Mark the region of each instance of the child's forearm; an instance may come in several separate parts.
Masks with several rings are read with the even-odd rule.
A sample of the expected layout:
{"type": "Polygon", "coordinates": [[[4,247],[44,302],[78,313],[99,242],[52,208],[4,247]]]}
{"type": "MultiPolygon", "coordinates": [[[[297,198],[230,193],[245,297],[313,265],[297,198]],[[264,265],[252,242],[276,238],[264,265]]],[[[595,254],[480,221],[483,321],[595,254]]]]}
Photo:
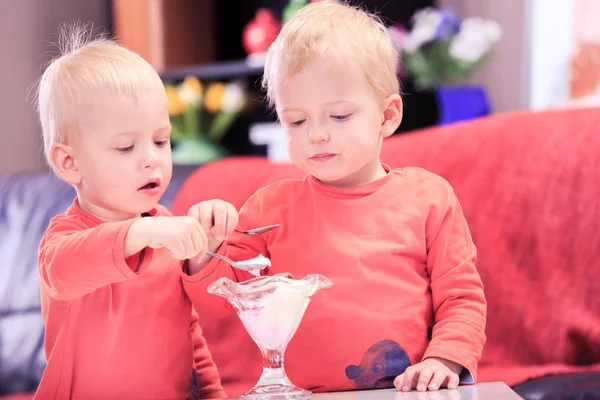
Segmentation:
{"type": "Polygon", "coordinates": [[[147,240],[144,235],[144,231],[145,219],[141,218],[134,221],[127,232],[124,240],[123,249],[123,254],[125,259],[126,259],[138,253],[143,249],[148,246],[147,240]]]}
{"type": "Polygon", "coordinates": [[[192,259],[188,260],[187,266],[187,273],[189,276],[193,276],[199,272],[208,265],[211,260],[210,256],[205,255],[199,260],[194,260],[192,259]]]}
{"type": "MultiPolygon", "coordinates": [[[[208,265],[213,259],[213,257],[206,254],[199,258],[193,259],[188,260],[188,266],[187,273],[191,276],[196,274],[208,265]]],[[[214,253],[218,253],[221,248],[225,249],[226,245],[225,246],[222,241],[221,243],[212,243],[214,244],[209,243],[209,251],[214,253]]]]}
{"type": "Polygon", "coordinates": [[[73,221],[68,221],[50,227],[40,246],[38,261],[40,268],[40,275],[42,283],[53,297],[63,300],[70,300],[78,298],[99,287],[131,278],[136,275],[128,264],[123,253],[125,238],[133,221],[105,223],[97,227],[89,229],[83,229],[73,221]]]}

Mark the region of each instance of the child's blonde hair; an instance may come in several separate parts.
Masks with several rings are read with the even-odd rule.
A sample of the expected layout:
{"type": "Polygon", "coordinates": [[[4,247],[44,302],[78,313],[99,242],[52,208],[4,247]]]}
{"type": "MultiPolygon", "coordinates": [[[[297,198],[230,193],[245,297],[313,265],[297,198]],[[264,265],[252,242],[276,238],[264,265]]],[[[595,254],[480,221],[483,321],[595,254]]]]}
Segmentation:
{"type": "Polygon", "coordinates": [[[282,28],[281,32],[268,50],[262,84],[267,93],[269,104],[274,105],[274,85],[285,84],[286,80],[303,69],[316,58],[325,54],[339,55],[350,62],[355,60],[361,64],[370,83],[377,92],[385,96],[399,93],[399,84],[396,72],[398,55],[385,26],[379,18],[359,8],[329,0],[309,4],[300,9],[282,28]]]}
{"type": "Polygon", "coordinates": [[[95,35],[91,25],[73,23],[62,25],[59,30],[58,43],[59,55],[51,61],[39,80],[36,101],[43,136],[44,150],[47,162],[51,167],[50,150],[55,143],[67,143],[69,139],[67,134],[68,128],[76,119],[78,113],[86,111],[80,108],[84,96],[94,95],[92,91],[100,89],[116,94],[124,94],[138,97],[150,83],[160,79],[153,67],[139,55],[123,47],[102,33],[95,35]]]}

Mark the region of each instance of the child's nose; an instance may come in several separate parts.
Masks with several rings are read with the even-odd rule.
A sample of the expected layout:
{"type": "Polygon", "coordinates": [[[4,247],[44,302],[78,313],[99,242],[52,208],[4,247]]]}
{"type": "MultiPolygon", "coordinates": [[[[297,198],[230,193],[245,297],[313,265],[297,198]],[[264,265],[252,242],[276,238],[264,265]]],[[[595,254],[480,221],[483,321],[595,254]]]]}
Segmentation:
{"type": "Polygon", "coordinates": [[[151,148],[146,155],[146,158],[144,162],[144,167],[147,168],[155,168],[158,164],[159,160],[158,153],[156,149],[151,148]]]}
{"type": "Polygon", "coordinates": [[[309,130],[309,138],[311,142],[316,143],[321,143],[326,142],[329,140],[329,136],[326,131],[326,130],[320,127],[314,127],[309,130]]]}

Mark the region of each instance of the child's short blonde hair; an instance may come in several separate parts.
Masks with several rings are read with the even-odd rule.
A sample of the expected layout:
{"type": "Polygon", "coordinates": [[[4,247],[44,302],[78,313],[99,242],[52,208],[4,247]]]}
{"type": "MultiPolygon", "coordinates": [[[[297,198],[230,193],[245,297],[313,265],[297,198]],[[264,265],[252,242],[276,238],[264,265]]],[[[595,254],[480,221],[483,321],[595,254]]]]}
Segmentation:
{"type": "Polygon", "coordinates": [[[262,83],[270,104],[274,104],[274,86],[283,83],[292,76],[300,71],[316,58],[325,54],[339,55],[349,62],[355,61],[361,64],[370,83],[375,90],[385,96],[399,93],[399,84],[396,72],[398,55],[385,26],[379,18],[359,8],[329,0],[308,4],[298,11],[282,28],[280,33],[267,52],[264,75],[262,83]]]}
{"type": "Polygon", "coordinates": [[[36,101],[43,137],[46,160],[50,166],[50,148],[57,143],[67,143],[69,139],[67,132],[76,121],[78,113],[86,113],[80,106],[85,96],[94,95],[94,91],[101,89],[110,93],[139,96],[149,84],[160,79],[152,66],[139,55],[123,47],[103,34],[94,35],[92,26],[79,23],[61,25],[58,37],[59,56],[51,61],[39,80],[36,101]]]}

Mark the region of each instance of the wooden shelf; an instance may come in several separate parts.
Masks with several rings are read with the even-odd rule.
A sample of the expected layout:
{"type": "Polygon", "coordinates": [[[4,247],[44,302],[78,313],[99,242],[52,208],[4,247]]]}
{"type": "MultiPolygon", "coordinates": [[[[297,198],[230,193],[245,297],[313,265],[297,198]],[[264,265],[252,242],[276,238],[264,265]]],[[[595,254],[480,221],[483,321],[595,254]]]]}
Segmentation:
{"type": "Polygon", "coordinates": [[[248,60],[236,60],[211,63],[183,67],[173,68],[161,73],[161,78],[165,80],[181,80],[188,76],[195,76],[202,80],[213,80],[239,78],[258,75],[262,75],[265,64],[261,61],[248,60]]]}
{"type": "Polygon", "coordinates": [[[211,0],[112,0],[113,23],[116,36],[121,44],[137,53],[149,62],[157,71],[161,72],[187,65],[210,63],[215,61],[213,10],[215,1],[211,0]]]}

